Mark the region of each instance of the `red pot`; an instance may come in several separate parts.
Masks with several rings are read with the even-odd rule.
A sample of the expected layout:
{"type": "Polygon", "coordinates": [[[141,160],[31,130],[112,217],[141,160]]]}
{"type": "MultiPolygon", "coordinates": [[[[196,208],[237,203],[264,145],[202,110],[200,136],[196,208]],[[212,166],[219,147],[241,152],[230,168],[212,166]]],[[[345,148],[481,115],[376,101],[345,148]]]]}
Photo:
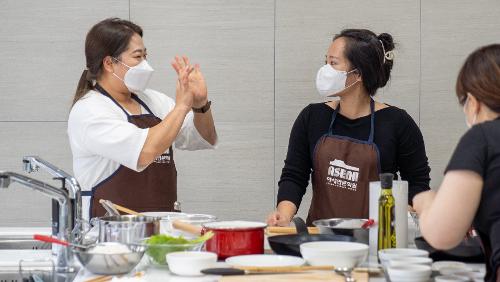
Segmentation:
{"type": "Polygon", "coordinates": [[[244,221],[222,221],[203,224],[203,233],[210,231],[214,232],[214,236],[206,242],[206,251],[217,253],[219,259],[224,259],[231,256],[255,254],[264,254],[264,231],[267,226],[265,223],[244,221]]]}

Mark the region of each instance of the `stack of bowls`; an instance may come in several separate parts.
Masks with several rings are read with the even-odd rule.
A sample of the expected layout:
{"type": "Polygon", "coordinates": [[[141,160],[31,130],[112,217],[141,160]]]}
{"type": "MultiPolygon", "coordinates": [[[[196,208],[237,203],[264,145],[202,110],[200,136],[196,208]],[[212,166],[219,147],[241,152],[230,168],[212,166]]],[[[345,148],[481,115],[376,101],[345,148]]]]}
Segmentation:
{"type": "Polygon", "coordinates": [[[439,272],[439,276],[435,277],[435,282],[468,281],[484,281],[485,273],[484,271],[474,271],[466,264],[462,262],[450,261],[441,261],[433,263],[432,267],[434,271],[439,272]]]}
{"type": "Polygon", "coordinates": [[[413,265],[404,265],[389,267],[387,268],[387,272],[391,281],[406,282],[425,282],[429,281],[432,271],[431,267],[426,265],[421,265],[415,264],[413,265]]]}
{"type": "Polygon", "coordinates": [[[392,249],[385,249],[378,252],[380,261],[392,281],[417,282],[422,282],[429,281],[432,271],[432,259],[429,258],[429,252],[424,250],[405,248],[396,248],[392,249]]]}

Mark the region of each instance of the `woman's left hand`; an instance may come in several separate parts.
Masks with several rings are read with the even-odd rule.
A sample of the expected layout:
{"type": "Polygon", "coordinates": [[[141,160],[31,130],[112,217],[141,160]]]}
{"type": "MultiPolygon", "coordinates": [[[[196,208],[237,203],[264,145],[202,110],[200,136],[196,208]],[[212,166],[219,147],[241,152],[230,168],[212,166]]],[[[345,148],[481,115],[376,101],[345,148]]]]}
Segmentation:
{"type": "Polygon", "coordinates": [[[203,75],[198,64],[195,64],[193,72],[189,76],[189,82],[190,88],[194,96],[194,100],[193,105],[194,108],[200,108],[206,105],[208,99],[207,86],[203,75]]]}
{"type": "MultiPolygon", "coordinates": [[[[199,108],[204,107],[208,100],[207,87],[206,82],[198,64],[196,64],[193,71],[189,74],[189,88],[192,93],[194,97],[193,106],[195,108],[199,108]]],[[[178,65],[182,67],[190,64],[189,60],[186,56],[182,56],[182,60],[177,57],[175,59],[178,65]]]]}

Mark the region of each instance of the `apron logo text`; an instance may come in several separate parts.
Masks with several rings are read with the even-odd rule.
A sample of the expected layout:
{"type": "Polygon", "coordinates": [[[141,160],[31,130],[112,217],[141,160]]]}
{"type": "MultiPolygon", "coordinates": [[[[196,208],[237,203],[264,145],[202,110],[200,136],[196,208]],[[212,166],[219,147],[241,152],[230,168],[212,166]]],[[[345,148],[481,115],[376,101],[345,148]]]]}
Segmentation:
{"type": "Polygon", "coordinates": [[[344,161],[335,159],[334,161],[330,161],[330,165],[328,168],[327,185],[335,186],[339,188],[346,189],[353,191],[357,191],[357,186],[359,174],[359,168],[347,165],[344,161]]]}
{"type": "Polygon", "coordinates": [[[154,163],[170,163],[171,158],[169,154],[165,153],[161,155],[154,159],[154,163]]]}

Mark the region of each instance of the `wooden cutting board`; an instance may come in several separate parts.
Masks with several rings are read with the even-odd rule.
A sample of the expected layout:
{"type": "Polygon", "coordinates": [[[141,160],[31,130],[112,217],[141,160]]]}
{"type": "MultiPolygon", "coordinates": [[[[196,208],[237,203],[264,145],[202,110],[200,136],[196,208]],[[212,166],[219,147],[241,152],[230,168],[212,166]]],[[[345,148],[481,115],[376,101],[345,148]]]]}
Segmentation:
{"type": "MultiPolygon", "coordinates": [[[[220,281],[223,282],[266,282],[295,281],[314,282],[321,281],[344,282],[345,278],[332,272],[320,271],[322,272],[312,272],[297,274],[286,274],[258,275],[250,275],[228,276],[223,276],[220,281]]],[[[368,273],[353,272],[352,276],[356,279],[357,282],[368,282],[369,278],[368,273]]]]}
{"type": "MultiPolygon", "coordinates": [[[[294,227],[278,227],[272,226],[274,227],[267,227],[266,230],[266,235],[270,237],[270,236],[281,235],[297,234],[296,228],[294,227]]],[[[316,227],[308,227],[308,230],[309,234],[320,234],[319,229],[316,227]]]]}

